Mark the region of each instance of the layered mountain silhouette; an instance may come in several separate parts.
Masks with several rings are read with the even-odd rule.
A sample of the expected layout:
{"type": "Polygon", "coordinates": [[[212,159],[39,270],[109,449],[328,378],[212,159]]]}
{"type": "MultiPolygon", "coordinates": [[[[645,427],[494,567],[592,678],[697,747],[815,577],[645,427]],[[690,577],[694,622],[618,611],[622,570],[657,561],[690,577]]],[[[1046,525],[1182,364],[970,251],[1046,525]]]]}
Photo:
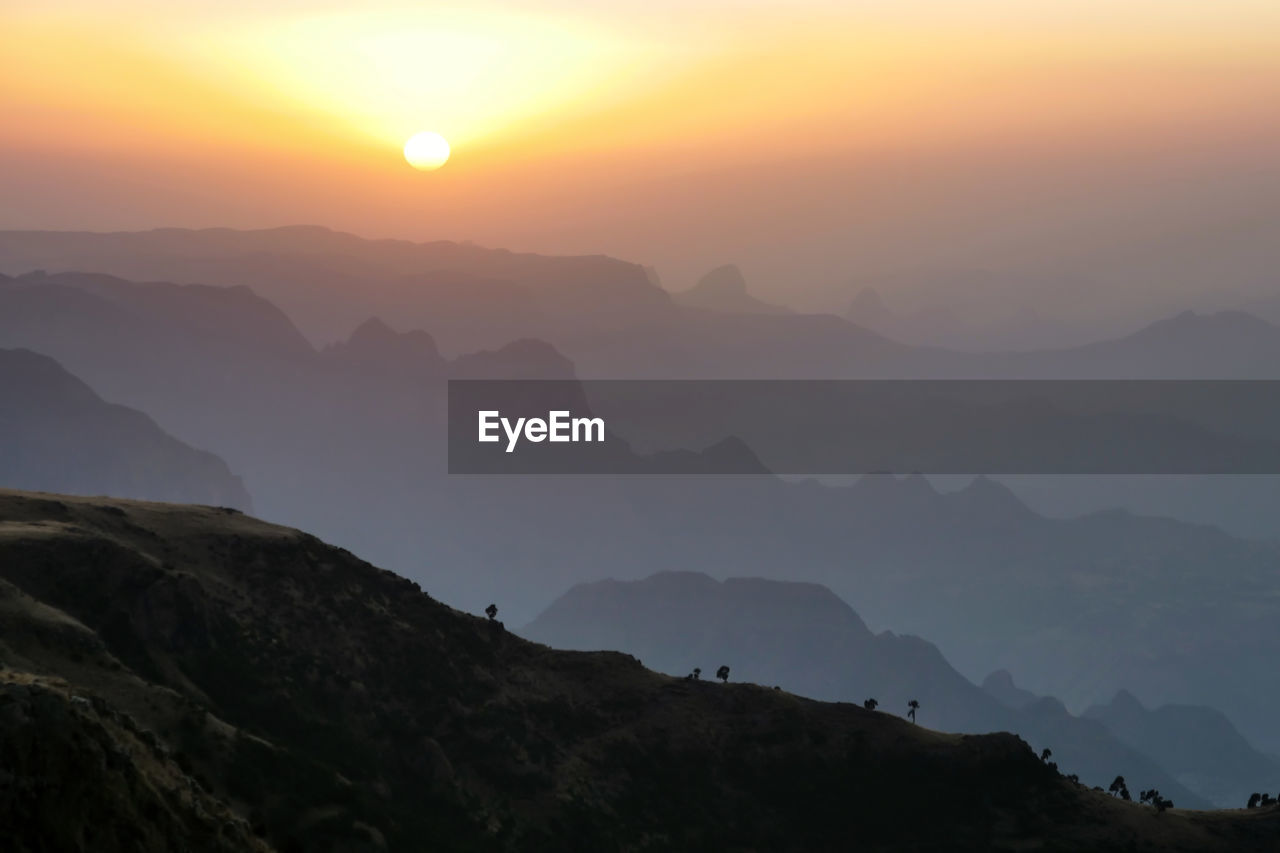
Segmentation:
{"type": "MultiPolygon", "coordinates": [[[[1271,751],[1280,748],[1268,709],[1276,694],[1268,650],[1278,638],[1271,589],[1279,556],[1274,544],[1239,540],[1212,528],[1114,511],[1054,520],[1032,512],[996,483],[980,481],[957,493],[938,493],[922,478],[867,477],[846,489],[757,478],[558,478],[551,489],[542,478],[447,478],[443,377],[464,375],[565,377],[579,371],[558,346],[531,340],[488,347],[488,355],[450,358],[439,376],[421,334],[374,327],[357,336],[348,351],[318,352],[287,328],[277,336],[246,333],[281,321],[279,309],[244,289],[226,297],[234,315],[199,311],[210,295],[200,286],[112,284],[129,297],[106,294],[97,275],[23,276],[0,283],[0,346],[22,346],[52,356],[106,398],[144,411],[175,438],[216,453],[244,477],[257,511],[275,521],[304,526],[429,585],[442,599],[476,610],[499,598],[514,623],[530,620],[561,590],[604,573],[627,580],[669,567],[818,582],[853,601],[869,622],[928,637],[942,646],[958,671],[973,679],[1002,666],[1037,694],[1058,696],[1078,709],[1128,689],[1152,703],[1210,704],[1223,708],[1248,739],[1271,751]],[[388,369],[403,345],[406,369],[388,369]]],[[[798,324],[782,340],[800,336],[806,324],[851,329],[837,318],[699,313],[685,331],[702,336],[711,322],[777,333],[788,324],[798,324]]],[[[685,338],[657,337],[635,343],[658,358],[683,363],[685,338]]],[[[617,330],[584,323],[578,333],[604,341],[617,330]]],[[[753,349],[747,361],[771,358],[765,347],[753,349]]]]}
{"type": "Polygon", "coordinates": [[[54,360],[26,350],[0,349],[0,483],[10,487],[219,505],[248,510],[252,505],[249,494],[223,461],[212,454],[195,449],[164,432],[145,413],[106,402],[54,360]]]}
{"type": "Polygon", "coordinates": [[[3,492],[0,501],[0,753],[6,758],[0,813],[16,849],[37,849],[56,842],[99,850],[228,849],[407,849],[427,838],[442,849],[704,849],[708,845],[816,850],[844,843],[852,820],[867,849],[985,849],[1030,844],[1124,850],[1135,839],[1167,849],[1263,849],[1275,827],[1274,808],[1243,818],[1174,811],[1162,816],[1063,780],[1011,735],[949,736],[856,707],[816,703],[758,685],[697,683],[658,675],[623,654],[558,652],[512,636],[500,624],[448,610],[411,583],[306,535],[220,510],[3,492]],[[73,782],[56,790],[39,782],[54,771],[73,782]],[[911,820],[922,797],[931,803],[931,821],[911,820]]]}
{"type": "MultiPolygon", "coordinates": [[[[1280,761],[1253,748],[1221,711],[1206,706],[1168,705],[1148,710],[1129,690],[1120,690],[1109,703],[1093,705],[1083,712],[1082,717],[1100,722],[1119,740],[1145,754],[1158,757],[1161,764],[1181,782],[1221,807],[1238,808],[1255,791],[1268,790],[1280,784],[1280,761]]],[[[1020,710],[1048,701],[1016,685],[1010,673],[1001,669],[989,675],[982,685],[986,692],[1009,708],[1020,710]]]]}
{"type": "MultiPolygon", "coordinates": [[[[342,339],[369,317],[393,318],[402,329],[427,328],[445,353],[455,354],[497,347],[526,336],[546,340],[572,360],[583,377],[654,378],[1273,378],[1280,375],[1273,327],[1235,315],[1178,317],[1114,342],[1031,353],[1061,338],[1044,332],[987,347],[1025,352],[963,352],[898,343],[846,319],[829,315],[760,312],[733,269],[722,268],[693,290],[716,302],[737,302],[736,310],[692,308],[663,290],[644,267],[601,256],[555,257],[487,249],[464,243],[367,240],[322,228],[302,226],[258,231],[164,229],[117,233],[0,231],[0,270],[7,273],[95,271],[129,279],[248,286],[286,311],[314,342],[326,344],[342,339]]],[[[1023,316],[1016,323],[1031,328],[1041,321],[1023,316]]]]}
{"type": "Polygon", "coordinates": [[[345,337],[349,330],[370,316],[394,317],[411,327],[431,328],[449,351],[464,351],[499,345],[514,338],[536,334],[538,321],[557,322],[556,317],[581,318],[624,312],[634,320],[670,304],[670,297],[651,281],[641,266],[601,256],[554,257],[486,249],[468,243],[368,240],[318,227],[300,226],[257,231],[160,229],[148,232],[99,234],[84,232],[5,232],[0,235],[0,270],[66,272],[90,270],[132,279],[249,286],[287,311],[314,341],[329,342],[345,337]]]}
{"type": "Polygon", "coordinates": [[[1273,840],[1280,814],[1269,808],[1246,813],[1154,812],[1059,777],[1013,735],[954,736],[850,705],[827,705],[751,684],[693,682],[653,673],[625,654],[555,651],[509,634],[498,621],[468,616],[437,603],[416,585],[307,535],[222,510],[0,491],[0,750],[5,770],[0,816],[16,849],[45,849],[52,843],[98,850],[413,849],[429,838],[435,848],[456,850],[825,849],[846,844],[853,826],[862,849],[1070,849],[1265,850],[1273,840]],[[56,789],[43,782],[52,772],[68,782],[56,789]]]}
{"type": "Polygon", "coordinates": [[[486,249],[467,244],[369,240],[316,227],[292,227],[260,231],[162,229],[148,232],[101,234],[81,232],[0,232],[0,271],[10,273],[95,271],[129,279],[247,286],[281,306],[313,341],[325,344],[341,339],[370,316],[392,318],[405,328],[428,328],[447,354],[495,348],[520,337],[545,339],[571,358],[584,374],[617,377],[747,376],[794,375],[793,368],[814,369],[908,354],[909,350],[834,317],[726,313],[678,305],[641,266],[601,256],[553,257],[486,249]]]}
{"type": "Polygon", "coordinates": [[[1169,705],[1148,709],[1131,693],[1122,689],[1109,703],[1092,706],[1083,713],[1085,717],[1100,721],[1123,742],[1146,753],[1159,755],[1163,764],[1185,784],[1204,792],[1218,805],[1238,808],[1247,801],[1251,793],[1280,787],[1280,760],[1256,751],[1221,712],[1205,706],[1169,705]]]}
{"type": "MultiPolygon", "coordinates": [[[[1143,750],[1118,739],[1096,721],[1072,716],[1060,702],[1033,697],[1022,707],[1010,708],[954,671],[937,647],[920,638],[888,632],[873,634],[855,612],[827,588],[814,584],[742,578],[719,581],[698,572],[661,573],[636,582],[601,581],[574,586],[518,633],[529,638],[572,650],[616,649],[636,655],[650,667],[678,676],[699,666],[708,679],[720,664],[730,664],[735,679],[782,687],[793,692],[825,700],[859,703],[874,697],[881,712],[904,715],[912,698],[921,704],[916,721],[950,732],[1013,731],[1038,750],[1048,747],[1064,773],[1076,773],[1086,784],[1107,786],[1118,773],[1142,788],[1156,787],[1175,800],[1204,807],[1211,801],[1181,784],[1164,768],[1162,751],[1143,750]]],[[[1243,766],[1234,781],[1262,789],[1270,776],[1251,777],[1243,766]]]]}

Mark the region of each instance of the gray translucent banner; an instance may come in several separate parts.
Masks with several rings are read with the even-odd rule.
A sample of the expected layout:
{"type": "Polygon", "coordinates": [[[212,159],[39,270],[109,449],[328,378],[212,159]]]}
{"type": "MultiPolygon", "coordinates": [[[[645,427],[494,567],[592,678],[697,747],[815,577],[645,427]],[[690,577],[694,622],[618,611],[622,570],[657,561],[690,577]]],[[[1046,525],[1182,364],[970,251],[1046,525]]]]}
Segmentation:
{"type": "Polygon", "coordinates": [[[452,474],[860,474],[873,472],[943,474],[1280,474],[1280,381],[1160,380],[1073,381],[965,380],[878,381],[710,380],[672,381],[613,380],[455,380],[449,382],[448,468],[452,474]]]}

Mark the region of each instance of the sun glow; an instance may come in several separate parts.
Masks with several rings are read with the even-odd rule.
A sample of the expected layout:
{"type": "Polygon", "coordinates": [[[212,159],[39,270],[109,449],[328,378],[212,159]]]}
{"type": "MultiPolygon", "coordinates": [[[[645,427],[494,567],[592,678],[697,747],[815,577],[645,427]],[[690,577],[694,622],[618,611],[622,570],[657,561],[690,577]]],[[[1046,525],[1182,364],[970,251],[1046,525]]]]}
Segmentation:
{"type": "Polygon", "coordinates": [[[406,161],[416,169],[424,171],[430,171],[440,168],[448,161],[451,151],[447,140],[439,134],[432,132],[421,132],[410,138],[404,145],[404,154],[406,161]]]}
{"type": "Polygon", "coordinates": [[[399,144],[428,121],[455,143],[466,144],[501,133],[507,127],[579,100],[604,87],[631,53],[615,37],[574,22],[519,14],[399,9],[392,12],[337,12],[285,18],[244,31],[235,37],[242,72],[253,85],[272,87],[291,102],[335,118],[353,130],[382,144],[399,144]]]}

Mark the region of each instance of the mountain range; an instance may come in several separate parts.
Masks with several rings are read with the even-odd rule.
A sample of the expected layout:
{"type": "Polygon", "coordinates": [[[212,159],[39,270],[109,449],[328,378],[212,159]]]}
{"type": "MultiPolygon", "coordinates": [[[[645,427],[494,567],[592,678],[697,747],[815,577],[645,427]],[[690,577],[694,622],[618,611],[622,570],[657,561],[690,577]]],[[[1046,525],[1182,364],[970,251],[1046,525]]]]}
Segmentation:
{"type": "MultiPolygon", "coordinates": [[[[143,411],[179,440],[215,453],[243,478],[257,511],[275,521],[311,529],[425,584],[445,600],[475,610],[496,599],[515,622],[528,621],[570,585],[607,574],[625,581],[668,568],[818,582],[854,602],[867,623],[930,637],[968,679],[1005,667],[1036,694],[1056,696],[1077,711],[1128,689],[1152,703],[1222,707],[1249,740],[1273,751],[1279,748],[1268,708],[1277,691],[1267,650],[1276,640],[1273,588],[1280,551],[1274,543],[1242,540],[1210,527],[1110,510],[1068,519],[1043,518],[998,484],[982,479],[957,492],[940,493],[923,478],[865,477],[849,488],[755,478],[562,478],[551,491],[537,478],[449,478],[445,473],[443,380],[452,376],[572,377],[581,367],[555,345],[527,338],[455,356],[424,331],[397,331],[360,313],[357,334],[321,351],[310,345],[279,308],[244,287],[138,284],[91,274],[26,275],[0,281],[0,347],[26,347],[52,357],[106,399],[143,411]]],[[[766,331],[775,348],[752,348],[748,361],[756,364],[819,326],[884,356],[913,350],[863,333],[839,318],[729,314],[681,308],[660,297],[637,297],[628,346],[688,367],[708,351],[730,360],[711,328],[766,331]],[[667,317],[686,337],[644,338],[644,328],[661,310],[667,317]],[[707,337],[705,349],[684,349],[693,338],[707,337]]],[[[167,232],[101,241],[123,257],[150,240],[176,257],[280,248],[282,239],[376,255],[384,246],[324,232],[244,234],[167,232]]],[[[454,246],[440,257],[483,258],[489,271],[526,264],[524,257],[454,246]]],[[[574,318],[580,341],[592,337],[608,350],[618,330],[574,318]]],[[[1261,352],[1268,328],[1250,324],[1259,334],[1247,348],[1224,351],[1237,362],[1261,352]]],[[[636,280],[612,290],[617,296],[655,286],[638,266],[636,280]]],[[[630,267],[584,261],[581,269],[629,271],[630,267]]],[[[397,244],[387,251],[414,257],[427,250],[397,244]]],[[[1010,372],[1034,360],[1001,355],[1010,372]]],[[[1170,328],[1209,328],[1194,316],[1170,328]]],[[[605,316],[604,305],[574,308],[605,316]]],[[[1234,319],[1219,334],[1236,338],[1234,319]]],[[[1123,373],[1124,352],[1112,356],[1123,373]]]]}
{"type": "Polygon", "coordinates": [[[615,649],[634,654],[654,668],[677,676],[699,666],[708,679],[720,664],[730,664],[734,679],[772,685],[824,700],[859,703],[874,697],[881,711],[902,715],[913,698],[920,703],[917,720],[941,730],[963,732],[1011,731],[1021,736],[1037,751],[1048,747],[1064,773],[1075,773],[1087,784],[1106,786],[1118,774],[1143,788],[1156,787],[1177,802],[1238,808],[1252,792],[1280,785],[1280,764],[1253,749],[1221,715],[1206,708],[1180,710],[1171,706],[1118,721],[1125,691],[1111,705],[1073,717],[1059,701],[1016,689],[1009,674],[991,677],[980,688],[956,672],[936,646],[916,636],[871,632],[855,611],[826,588],[815,584],[746,578],[718,581],[701,573],[669,572],[632,582],[602,581],[574,586],[518,633],[563,649],[615,649]],[[1214,725],[1199,726],[1190,718],[1147,727],[1147,719],[1180,715],[1213,717],[1214,725]],[[1189,750],[1180,743],[1196,737],[1198,749],[1189,750]],[[1017,691],[1018,701],[1009,701],[1009,691],[1017,691]]]}
{"type": "Polygon", "coordinates": [[[11,849],[173,850],[404,850],[423,843],[449,850],[813,850],[856,843],[867,850],[1266,850],[1280,827],[1277,809],[1207,813],[1129,804],[1065,779],[1013,735],[953,736],[855,706],[819,703],[766,687],[689,681],[653,673],[622,653],[557,651],[520,639],[495,620],[468,616],[436,602],[416,585],[298,531],[266,524],[231,510],[3,491],[0,495],[0,813],[11,849]]]}
{"type": "Polygon", "coordinates": [[[1148,754],[1159,755],[1163,764],[1183,783],[1200,791],[1216,802],[1236,806],[1247,800],[1251,793],[1280,786],[1280,761],[1273,756],[1261,754],[1250,745],[1223,713],[1205,706],[1174,704],[1148,709],[1132,693],[1122,690],[1109,703],[1092,706],[1084,711],[1083,717],[1100,721],[1123,742],[1148,754]]]}
{"type": "MultiPolygon", "coordinates": [[[[154,231],[109,233],[32,231],[0,231],[0,273],[93,271],[135,280],[248,286],[283,309],[312,341],[325,345],[343,339],[370,316],[392,318],[399,330],[426,329],[450,355],[495,348],[520,337],[545,339],[572,360],[583,378],[1280,378],[1275,326],[1237,313],[1188,315],[1107,343],[1025,352],[964,352],[899,343],[835,315],[753,311],[740,275],[722,267],[690,291],[704,304],[693,308],[661,288],[644,267],[602,256],[554,257],[483,248],[464,243],[368,240],[318,227],[299,226],[259,231],[158,229],[154,231]]],[[[1042,348],[1053,339],[1037,338],[1042,348]]]]}

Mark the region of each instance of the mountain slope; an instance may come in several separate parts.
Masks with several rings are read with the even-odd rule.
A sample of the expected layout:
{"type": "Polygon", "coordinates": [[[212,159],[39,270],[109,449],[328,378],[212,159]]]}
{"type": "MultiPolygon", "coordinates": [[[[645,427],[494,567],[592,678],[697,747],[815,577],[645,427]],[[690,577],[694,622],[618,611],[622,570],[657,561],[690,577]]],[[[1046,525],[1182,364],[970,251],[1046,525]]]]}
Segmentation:
{"type": "Polygon", "coordinates": [[[8,487],[223,505],[248,510],[251,501],[239,478],[232,475],[223,461],[212,454],[197,450],[164,433],[149,417],[133,409],[107,403],[53,360],[29,351],[0,349],[0,447],[0,483],[8,487]]]}
{"type": "Polygon", "coordinates": [[[1135,748],[1163,756],[1165,764],[1177,777],[1203,791],[1218,805],[1237,807],[1243,805],[1253,791],[1269,791],[1280,786],[1280,762],[1255,750],[1222,713],[1208,707],[1185,705],[1166,705],[1152,709],[1145,708],[1129,691],[1120,691],[1109,703],[1092,706],[1083,715],[1101,722],[1121,740],[1135,748]]]}
{"type": "MultiPolygon", "coordinates": [[[[961,352],[889,341],[900,328],[875,322],[884,313],[873,297],[854,318],[873,321],[868,329],[837,316],[769,312],[775,307],[751,297],[732,267],[720,267],[694,289],[672,296],[657,285],[642,266],[603,256],[557,257],[482,248],[467,243],[370,240],[312,225],[253,231],[163,229],[141,232],[0,231],[0,270],[7,273],[95,271],[132,279],[249,287],[282,307],[314,342],[335,342],[371,315],[395,319],[398,324],[430,330],[443,350],[452,354],[499,346],[518,337],[541,337],[568,355],[586,378],[1274,378],[1280,375],[1280,338],[1272,324],[1236,311],[1210,315],[1182,314],[1112,340],[1068,348],[1043,349],[1064,337],[1050,321],[1018,308],[1011,311],[992,348],[1039,351],[961,352]]],[[[968,342],[964,349],[978,349],[971,333],[901,340],[968,342]]],[[[965,277],[979,282],[990,273],[976,272],[965,277]]],[[[1016,278],[1001,285],[1016,288],[1026,283],[1016,278]]]]}
{"type": "Polygon", "coordinates": [[[1086,785],[1106,785],[1119,773],[1141,788],[1157,787],[1179,804],[1206,808],[1210,803],[1182,786],[1158,764],[1158,753],[1142,753],[1113,738],[1098,723],[1073,717],[1058,703],[1021,711],[1009,710],[953,669],[936,646],[918,637],[871,632],[851,608],[824,586],[753,578],[730,578],[721,582],[699,573],[667,572],[634,582],[601,581],[574,586],[519,633],[558,647],[586,650],[608,648],[635,654],[656,670],[680,675],[698,665],[708,679],[720,664],[730,665],[734,679],[784,687],[799,694],[823,700],[859,703],[875,697],[882,712],[905,715],[908,700],[920,701],[919,721],[933,728],[957,732],[1013,731],[1037,749],[1049,747],[1064,773],[1076,773],[1086,785]]]}
{"type": "Polygon", "coordinates": [[[248,821],[206,791],[185,772],[150,733],[101,700],[90,701],[62,681],[0,668],[0,820],[5,828],[5,849],[17,853],[51,850],[153,851],[163,853],[177,849],[208,851],[265,851],[271,849],[254,835],[248,821]]]}
{"type": "MultiPolygon", "coordinates": [[[[1011,735],[952,737],[855,707],[822,704],[750,685],[695,683],[656,675],[622,654],[559,652],[519,639],[500,626],[444,608],[406,581],[299,532],[214,509],[0,492],[0,578],[9,617],[0,622],[4,683],[67,684],[82,701],[0,705],[1,744],[30,723],[65,730],[58,707],[88,703],[75,726],[128,717],[152,753],[171,755],[195,788],[207,789],[214,809],[236,808],[278,849],[391,850],[413,849],[488,850],[826,849],[845,844],[853,826],[863,849],[1262,850],[1280,819],[1275,809],[1241,816],[1154,811],[1088,791],[1057,776],[1011,735]],[[917,820],[919,803],[928,803],[929,820],[917,820]]],[[[0,794],[5,826],[24,838],[40,837],[51,800],[67,794],[32,786],[29,766],[19,764],[14,783],[33,792],[35,809],[0,794]]],[[[69,789],[76,815],[104,807],[102,788],[69,789]]],[[[169,819],[148,809],[137,824],[139,831],[165,838],[169,819]]],[[[137,758],[138,749],[112,728],[108,747],[137,758]]],[[[58,778],[81,772],[82,757],[73,755],[55,771],[58,778]]],[[[137,849],[98,838],[69,849],[137,849]]],[[[125,784],[115,764],[96,772],[110,785],[125,784]]]]}

